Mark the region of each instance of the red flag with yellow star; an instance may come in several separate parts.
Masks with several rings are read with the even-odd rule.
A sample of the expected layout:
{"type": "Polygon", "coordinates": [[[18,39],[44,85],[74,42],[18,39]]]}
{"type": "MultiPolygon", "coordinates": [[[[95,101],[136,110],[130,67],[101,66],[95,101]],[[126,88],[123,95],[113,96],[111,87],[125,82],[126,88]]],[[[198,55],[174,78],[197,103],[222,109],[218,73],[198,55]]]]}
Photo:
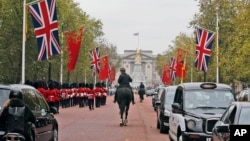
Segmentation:
{"type": "Polygon", "coordinates": [[[100,60],[100,69],[99,76],[99,80],[104,80],[108,78],[109,76],[109,69],[108,56],[106,55],[107,56],[103,56],[100,60]]]}

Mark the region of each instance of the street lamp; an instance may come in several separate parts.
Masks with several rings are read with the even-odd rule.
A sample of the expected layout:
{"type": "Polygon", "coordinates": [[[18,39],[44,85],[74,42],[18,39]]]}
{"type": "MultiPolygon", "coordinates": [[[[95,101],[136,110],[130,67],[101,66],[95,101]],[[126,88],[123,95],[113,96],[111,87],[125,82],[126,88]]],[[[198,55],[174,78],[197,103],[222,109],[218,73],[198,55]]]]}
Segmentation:
{"type": "Polygon", "coordinates": [[[219,43],[219,25],[218,27],[219,18],[218,13],[219,9],[219,5],[218,2],[215,6],[216,14],[216,61],[217,65],[216,72],[216,82],[219,83],[219,67],[218,63],[219,61],[218,57],[219,51],[219,46],[218,48],[219,44],[218,41],[219,43]]]}

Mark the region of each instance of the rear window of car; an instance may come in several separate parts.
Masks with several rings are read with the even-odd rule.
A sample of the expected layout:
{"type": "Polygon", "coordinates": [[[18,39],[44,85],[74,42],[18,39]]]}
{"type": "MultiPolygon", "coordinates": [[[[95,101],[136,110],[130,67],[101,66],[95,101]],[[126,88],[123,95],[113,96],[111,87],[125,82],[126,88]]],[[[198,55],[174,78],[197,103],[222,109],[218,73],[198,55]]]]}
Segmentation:
{"type": "Polygon", "coordinates": [[[9,95],[10,91],[9,89],[0,89],[0,111],[4,110],[3,109],[3,106],[6,100],[7,101],[9,99],[9,95]]]}
{"type": "Polygon", "coordinates": [[[172,104],[173,102],[176,89],[169,89],[166,91],[165,102],[167,104],[172,104]]]}

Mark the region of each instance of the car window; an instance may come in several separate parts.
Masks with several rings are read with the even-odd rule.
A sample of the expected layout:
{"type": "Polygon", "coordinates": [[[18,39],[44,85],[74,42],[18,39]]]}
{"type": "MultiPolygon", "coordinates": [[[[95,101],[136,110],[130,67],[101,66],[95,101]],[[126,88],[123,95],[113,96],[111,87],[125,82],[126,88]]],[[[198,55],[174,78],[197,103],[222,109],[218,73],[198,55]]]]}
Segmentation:
{"type": "Polygon", "coordinates": [[[9,95],[10,91],[9,89],[0,89],[0,112],[3,110],[3,106],[5,102],[9,99],[9,95]]]}
{"type": "Polygon", "coordinates": [[[39,102],[40,106],[40,110],[43,109],[46,111],[50,110],[49,109],[48,105],[42,95],[36,91],[35,94],[36,92],[37,99],[39,102]]]}
{"type": "Polygon", "coordinates": [[[185,91],[185,107],[189,107],[192,108],[201,107],[213,107],[218,108],[218,107],[222,108],[226,108],[230,105],[233,100],[234,102],[234,97],[231,91],[227,90],[220,90],[212,89],[209,89],[205,90],[193,90],[185,91]],[[193,105],[190,107],[190,106],[191,103],[193,105]]]}
{"type": "Polygon", "coordinates": [[[181,89],[177,89],[176,91],[176,95],[174,99],[174,103],[179,103],[179,104],[182,108],[183,104],[183,91],[181,89]]]}
{"type": "Polygon", "coordinates": [[[23,100],[24,102],[31,110],[36,111],[40,110],[40,106],[35,93],[33,90],[29,89],[23,89],[23,100]]]}
{"type": "Polygon", "coordinates": [[[175,91],[177,89],[169,89],[167,90],[165,96],[166,94],[165,99],[165,103],[168,104],[172,104],[174,99],[175,91]]]}
{"type": "Polygon", "coordinates": [[[250,107],[243,107],[240,112],[238,123],[239,124],[250,124],[249,116],[250,114],[250,107]]]}
{"type": "Polygon", "coordinates": [[[232,105],[229,107],[228,108],[223,115],[222,114],[221,121],[225,124],[231,124],[232,122],[233,119],[234,121],[234,117],[232,117],[234,113],[234,116],[236,111],[236,106],[234,105],[232,105]]]}

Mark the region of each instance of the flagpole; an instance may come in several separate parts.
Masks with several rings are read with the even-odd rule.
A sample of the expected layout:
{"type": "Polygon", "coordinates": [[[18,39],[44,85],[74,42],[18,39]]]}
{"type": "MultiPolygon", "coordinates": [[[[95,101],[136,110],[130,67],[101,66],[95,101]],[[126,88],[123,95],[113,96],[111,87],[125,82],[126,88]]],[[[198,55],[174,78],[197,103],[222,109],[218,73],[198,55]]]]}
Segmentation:
{"type": "Polygon", "coordinates": [[[219,44],[218,42],[219,36],[219,28],[218,24],[219,18],[218,16],[219,4],[216,4],[216,8],[215,6],[216,12],[216,40],[217,38],[216,45],[216,60],[217,64],[216,71],[216,82],[219,83],[219,69],[218,65],[219,59],[218,58],[219,48],[218,50],[219,46],[218,48],[219,44]]]}
{"type": "Polygon", "coordinates": [[[26,29],[25,31],[26,27],[25,29],[26,23],[26,0],[24,0],[23,3],[23,30],[22,45],[22,74],[21,83],[24,84],[25,78],[25,41],[26,35],[25,37],[26,29]]]}
{"type": "MultiPolygon", "coordinates": [[[[63,84],[63,49],[61,52],[61,59],[60,62],[61,60],[60,69],[60,83],[63,84]]],[[[63,37],[64,39],[63,32],[62,35],[62,45],[64,41],[63,37]]]]}
{"type": "Polygon", "coordinates": [[[139,36],[140,36],[138,31],[138,49],[140,49],[139,46],[139,36]]]}
{"type": "Polygon", "coordinates": [[[39,1],[41,0],[37,0],[26,4],[26,0],[23,0],[23,33],[22,37],[23,35],[22,40],[22,62],[21,77],[21,83],[24,84],[25,80],[25,48],[26,32],[26,5],[28,5],[39,1]]]}

